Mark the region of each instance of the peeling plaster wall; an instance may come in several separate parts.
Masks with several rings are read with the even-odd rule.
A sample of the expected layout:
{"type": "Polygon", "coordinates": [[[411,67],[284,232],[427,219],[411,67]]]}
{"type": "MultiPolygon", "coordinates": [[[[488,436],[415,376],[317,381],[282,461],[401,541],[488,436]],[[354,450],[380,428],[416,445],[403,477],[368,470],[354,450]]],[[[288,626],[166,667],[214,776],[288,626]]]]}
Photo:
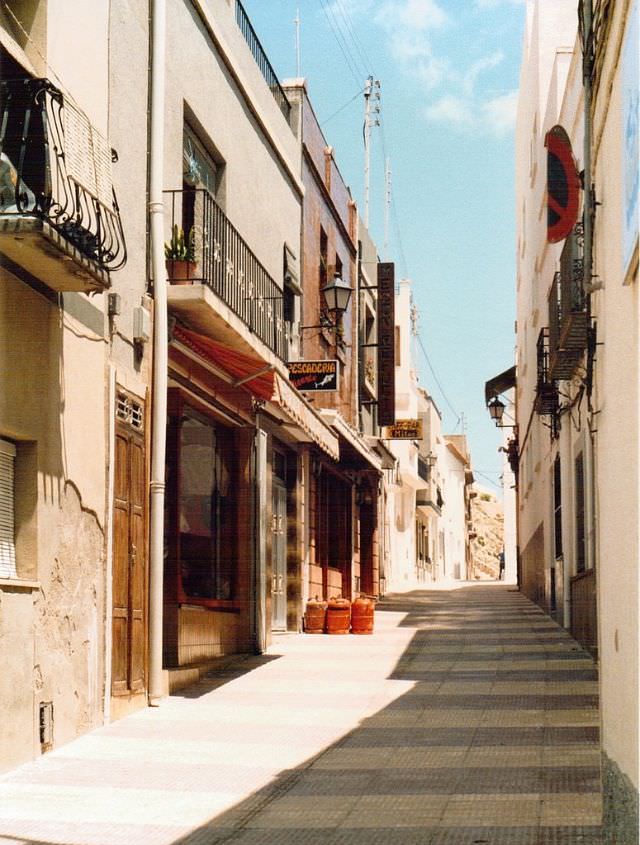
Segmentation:
{"type": "Polygon", "coordinates": [[[59,745],[102,722],[104,628],[105,386],[105,341],[62,309],[3,269],[0,274],[0,435],[16,444],[16,555],[18,579],[0,581],[0,640],[3,656],[3,670],[0,674],[0,769],[9,768],[40,754],[38,703],[53,701],[54,721],[53,746],[59,745]]]}

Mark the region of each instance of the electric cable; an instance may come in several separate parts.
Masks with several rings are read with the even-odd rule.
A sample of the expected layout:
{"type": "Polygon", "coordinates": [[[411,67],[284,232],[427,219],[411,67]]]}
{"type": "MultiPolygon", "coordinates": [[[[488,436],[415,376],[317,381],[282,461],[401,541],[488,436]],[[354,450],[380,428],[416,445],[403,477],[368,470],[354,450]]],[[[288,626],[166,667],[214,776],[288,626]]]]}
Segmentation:
{"type": "Polygon", "coordinates": [[[457,424],[461,421],[461,417],[451,403],[444,390],[426,351],[422,339],[419,334],[416,336],[418,344],[423,354],[431,372],[443,398],[456,418],[457,424]]]}
{"type": "Polygon", "coordinates": [[[364,88],[359,91],[347,102],[336,111],[327,118],[321,123],[321,127],[325,126],[327,123],[339,114],[345,109],[355,100],[363,94],[365,89],[364,88]]]}
{"type": "Polygon", "coordinates": [[[357,84],[360,84],[361,80],[358,76],[357,63],[354,64],[348,46],[345,41],[343,46],[344,37],[342,36],[334,23],[334,17],[330,7],[327,5],[326,0],[320,0],[320,3],[338,45],[342,53],[346,63],[357,84]]]}

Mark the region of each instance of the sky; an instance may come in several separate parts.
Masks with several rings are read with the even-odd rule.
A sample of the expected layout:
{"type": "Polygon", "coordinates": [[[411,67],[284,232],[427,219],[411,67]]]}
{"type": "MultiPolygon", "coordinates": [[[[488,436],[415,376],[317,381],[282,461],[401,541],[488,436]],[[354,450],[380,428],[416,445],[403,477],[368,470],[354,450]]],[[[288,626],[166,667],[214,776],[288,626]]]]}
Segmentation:
{"type": "Polygon", "coordinates": [[[494,428],[484,404],[484,382],[513,365],[515,305],[514,125],[525,9],[524,0],[243,0],[243,4],[280,80],[297,76],[295,21],[299,9],[301,75],[306,78],[310,98],[343,177],[363,214],[364,204],[364,84],[369,73],[380,82],[380,125],[371,129],[370,230],[382,258],[396,263],[396,278],[411,278],[413,297],[419,313],[415,360],[421,385],[431,393],[443,415],[443,433],[467,433],[477,483],[490,487],[499,483],[501,433],[494,428]],[[385,160],[390,162],[392,195],[388,231],[388,255],[384,255],[385,231],[385,160]]]}

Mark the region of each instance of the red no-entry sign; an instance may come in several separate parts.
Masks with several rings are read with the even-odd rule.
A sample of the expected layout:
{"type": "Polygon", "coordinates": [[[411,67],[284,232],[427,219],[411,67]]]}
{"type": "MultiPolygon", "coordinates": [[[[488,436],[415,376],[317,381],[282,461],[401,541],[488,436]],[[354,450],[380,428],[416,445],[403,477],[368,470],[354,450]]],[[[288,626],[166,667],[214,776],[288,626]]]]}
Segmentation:
{"type": "Polygon", "coordinates": [[[557,124],[545,136],[545,145],[547,149],[547,240],[553,244],[565,239],[572,230],[577,220],[579,205],[580,182],[572,152],[571,143],[565,130],[557,124]]]}

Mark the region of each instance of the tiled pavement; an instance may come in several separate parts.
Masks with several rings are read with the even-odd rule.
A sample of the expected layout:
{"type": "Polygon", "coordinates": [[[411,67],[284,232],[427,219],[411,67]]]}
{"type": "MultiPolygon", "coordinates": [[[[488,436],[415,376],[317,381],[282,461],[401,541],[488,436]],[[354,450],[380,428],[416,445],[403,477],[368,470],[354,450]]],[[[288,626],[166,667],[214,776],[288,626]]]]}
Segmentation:
{"type": "Polygon", "coordinates": [[[428,591],[389,598],[377,610],[374,636],[280,636],[268,656],[240,660],[208,681],[172,697],[161,708],[144,710],[76,741],[0,779],[0,843],[51,845],[436,845],[590,845],[601,842],[596,671],[589,656],[533,604],[505,585],[475,585],[452,591],[428,591]]]}

